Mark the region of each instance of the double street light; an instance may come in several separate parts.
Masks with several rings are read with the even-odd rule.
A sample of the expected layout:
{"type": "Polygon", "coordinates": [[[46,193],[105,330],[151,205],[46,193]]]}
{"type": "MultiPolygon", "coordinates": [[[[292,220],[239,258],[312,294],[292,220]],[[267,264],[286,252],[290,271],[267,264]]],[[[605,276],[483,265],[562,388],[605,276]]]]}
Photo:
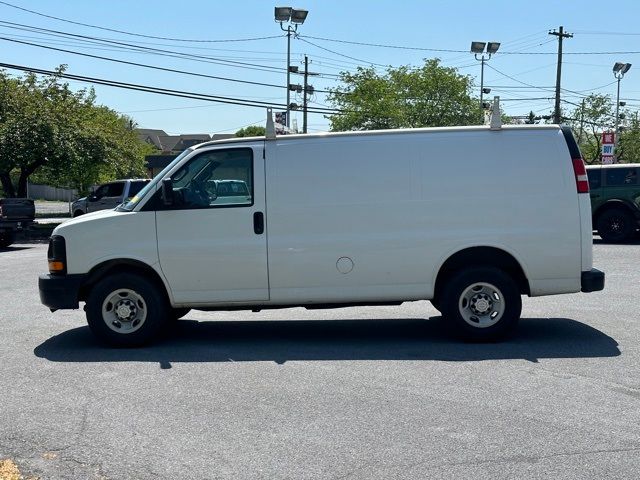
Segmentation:
{"type": "Polygon", "coordinates": [[[297,71],[297,67],[291,67],[290,62],[290,45],[291,35],[296,34],[298,26],[304,23],[308,14],[308,11],[303,9],[295,9],[291,7],[275,7],[274,13],[275,21],[279,23],[282,30],[287,32],[287,75],[286,86],[287,90],[286,111],[286,126],[290,127],[290,112],[291,108],[290,99],[290,93],[292,86],[290,83],[290,74],[292,70],[297,71]],[[285,29],[283,23],[288,23],[285,29]]]}
{"type": "Polygon", "coordinates": [[[497,52],[500,46],[500,42],[483,42],[473,41],[471,44],[471,53],[474,53],[475,59],[481,62],[481,71],[480,94],[480,107],[482,111],[485,107],[483,100],[483,94],[489,94],[491,90],[488,88],[485,89],[483,84],[484,70],[484,63],[490,59],[492,55],[497,52]]]}
{"type": "Polygon", "coordinates": [[[619,107],[625,105],[625,102],[620,102],[620,81],[629,70],[631,68],[631,64],[629,63],[616,62],[613,67],[613,72],[614,76],[617,80],[617,97],[616,106],[615,129],[615,145],[617,149],[619,133],[619,122],[620,116],[619,111],[619,107]]]}

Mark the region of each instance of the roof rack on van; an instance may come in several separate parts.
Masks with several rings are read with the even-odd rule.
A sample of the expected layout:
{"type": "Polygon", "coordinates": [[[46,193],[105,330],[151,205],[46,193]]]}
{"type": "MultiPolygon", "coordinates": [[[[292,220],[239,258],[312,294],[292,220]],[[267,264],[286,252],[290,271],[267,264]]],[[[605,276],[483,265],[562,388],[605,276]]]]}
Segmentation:
{"type": "Polygon", "coordinates": [[[502,126],[502,122],[500,108],[500,96],[494,96],[494,99],[491,112],[490,130],[500,130],[502,126]]]}
{"type": "Polygon", "coordinates": [[[272,115],[272,108],[267,108],[267,118],[265,132],[265,136],[267,140],[274,139],[276,138],[276,133],[275,126],[272,115]]]}

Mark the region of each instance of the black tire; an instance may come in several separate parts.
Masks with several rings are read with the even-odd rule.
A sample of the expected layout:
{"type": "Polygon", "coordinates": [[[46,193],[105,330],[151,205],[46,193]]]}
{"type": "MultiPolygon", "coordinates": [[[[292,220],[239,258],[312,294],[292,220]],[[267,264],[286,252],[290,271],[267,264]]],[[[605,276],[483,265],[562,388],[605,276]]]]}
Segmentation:
{"type": "Polygon", "coordinates": [[[188,314],[191,310],[190,308],[172,308],[173,318],[173,319],[177,320],[182,318],[188,314]]]}
{"type": "Polygon", "coordinates": [[[73,216],[74,218],[80,216],[84,214],[85,212],[81,210],[77,210],[73,212],[73,216]]]}
{"type": "Polygon", "coordinates": [[[0,232],[0,248],[6,248],[8,247],[15,242],[16,236],[15,238],[15,233],[10,231],[3,231],[5,232],[0,232]]]}
{"type": "Polygon", "coordinates": [[[441,306],[441,302],[439,298],[435,298],[435,297],[429,301],[431,302],[431,303],[433,307],[437,310],[442,313],[441,306]]]}
{"type": "Polygon", "coordinates": [[[634,218],[626,211],[619,208],[610,209],[600,214],[597,220],[596,225],[598,233],[605,242],[618,243],[628,241],[634,233],[634,218]]]}
{"type": "Polygon", "coordinates": [[[90,292],[86,302],[86,316],[90,329],[100,342],[114,347],[135,347],[147,344],[157,339],[168,322],[171,309],[163,292],[154,283],[139,275],[131,273],[118,273],[106,277],[94,285],[90,292]],[[121,320],[115,310],[119,307],[136,311],[133,321],[121,320]],[[118,303],[107,301],[115,297],[118,303]],[[106,312],[103,317],[103,304],[106,312]]]}
{"type": "Polygon", "coordinates": [[[481,342],[497,341],[504,338],[514,330],[520,317],[522,305],[520,293],[515,280],[503,271],[492,267],[471,267],[457,273],[451,277],[443,288],[442,301],[442,313],[449,327],[453,329],[454,333],[466,341],[481,342]]]}

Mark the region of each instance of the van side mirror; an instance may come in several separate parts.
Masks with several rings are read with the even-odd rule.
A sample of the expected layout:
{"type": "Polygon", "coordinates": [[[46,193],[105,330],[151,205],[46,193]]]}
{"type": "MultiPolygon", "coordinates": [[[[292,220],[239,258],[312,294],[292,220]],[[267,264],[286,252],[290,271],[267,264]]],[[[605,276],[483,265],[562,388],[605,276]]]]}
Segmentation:
{"type": "Polygon", "coordinates": [[[171,178],[164,178],[161,183],[161,195],[164,205],[169,206],[174,205],[175,201],[173,187],[173,183],[171,178]]]}
{"type": "Polygon", "coordinates": [[[89,202],[94,202],[98,200],[98,197],[94,194],[96,193],[91,193],[87,198],[89,202]]]}

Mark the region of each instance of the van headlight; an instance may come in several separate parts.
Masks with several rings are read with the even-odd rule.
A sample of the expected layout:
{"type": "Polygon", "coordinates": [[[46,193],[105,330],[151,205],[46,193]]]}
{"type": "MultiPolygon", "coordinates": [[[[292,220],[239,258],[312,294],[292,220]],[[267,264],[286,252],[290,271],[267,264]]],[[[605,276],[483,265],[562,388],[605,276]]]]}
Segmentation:
{"type": "Polygon", "coordinates": [[[66,254],[66,245],[64,237],[59,235],[50,236],[48,251],[47,253],[49,272],[54,275],[64,275],[67,273],[66,254]]]}

